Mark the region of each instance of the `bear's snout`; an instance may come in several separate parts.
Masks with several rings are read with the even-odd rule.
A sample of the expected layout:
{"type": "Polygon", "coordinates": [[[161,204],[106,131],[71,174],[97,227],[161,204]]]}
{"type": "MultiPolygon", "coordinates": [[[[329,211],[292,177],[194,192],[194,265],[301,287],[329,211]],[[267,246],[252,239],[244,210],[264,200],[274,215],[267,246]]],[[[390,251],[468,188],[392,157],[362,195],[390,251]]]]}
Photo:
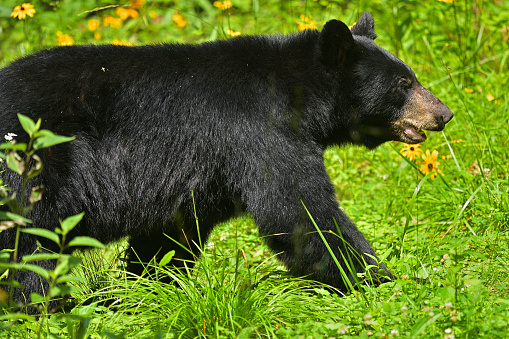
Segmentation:
{"type": "Polygon", "coordinates": [[[417,83],[414,87],[410,95],[402,109],[402,114],[398,120],[393,124],[393,131],[399,141],[412,144],[423,142],[427,138],[423,130],[432,131],[439,131],[443,130],[445,126],[453,117],[452,111],[435,96],[421,85],[417,83]]]}

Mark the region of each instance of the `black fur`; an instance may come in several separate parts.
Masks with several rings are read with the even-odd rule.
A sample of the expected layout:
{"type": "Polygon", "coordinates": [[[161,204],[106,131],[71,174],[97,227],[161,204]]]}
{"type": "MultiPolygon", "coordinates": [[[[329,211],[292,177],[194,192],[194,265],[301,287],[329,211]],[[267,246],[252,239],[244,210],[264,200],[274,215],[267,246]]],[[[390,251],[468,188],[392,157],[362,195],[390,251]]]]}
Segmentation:
{"type": "MultiPolygon", "coordinates": [[[[385,141],[399,139],[390,125],[405,114],[404,106],[411,94],[396,89],[398,76],[416,80],[411,68],[373,43],[373,19],[365,13],[353,35],[343,22],[332,20],[321,31],[309,30],[286,36],[252,36],[195,45],[165,45],[133,47],[111,46],[76,46],[52,48],[18,60],[0,71],[0,135],[16,132],[18,141],[26,141],[15,115],[19,112],[35,119],[42,117],[42,127],[63,135],[76,136],[76,140],[38,152],[46,168],[26,189],[43,184],[46,189],[43,199],[29,216],[34,222],[33,226],[54,229],[60,219],[84,211],[85,216],[72,235],[88,235],[106,243],[128,235],[135,253],[146,263],[157,253],[164,254],[175,248],[178,258],[191,259],[190,255],[165,237],[163,233],[187,245],[198,241],[192,199],[193,192],[203,242],[217,223],[245,211],[251,213],[268,244],[295,276],[305,275],[345,290],[339,271],[304,210],[303,203],[322,230],[336,233],[336,222],[346,242],[370,264],[377,265],[373,249],[338,205],[334,190],[323,163],[323,152],[329,145],[363,144],[372,149],[385,141]]],[[[17,279],[26,286],[25,292],[42,291],[37,275],[20,273],[17,279]]],[[[36,250],[35,237],[23,234],[20,245],[21,256],[36,250]]],[[[340,260],[339,250],[346,252],[344,243],[335,234],[323,234],[340,260]]],[[[20,179],[8,171],[2,174],[4,181],[20,196],[20,179]]],[[[0,248],[12,248],[14,236],[12,231],[0,232],[0,248]]],[[[141,265],[129,264],[130,271],[141,274],[141,265]]],[[[359,261],[354,260],[357,272],[366,270],[359,261]]],[[[39,239],[46,248],[55,250],[52,243],[39,239]]],[[[22,290],[17,290],[16,297],[20,301],[22,290]]],[[[52,263],[39,263],[49,269],[52,263]]],[[[379,266],[390,275],[384,264],[379,266]]]]}

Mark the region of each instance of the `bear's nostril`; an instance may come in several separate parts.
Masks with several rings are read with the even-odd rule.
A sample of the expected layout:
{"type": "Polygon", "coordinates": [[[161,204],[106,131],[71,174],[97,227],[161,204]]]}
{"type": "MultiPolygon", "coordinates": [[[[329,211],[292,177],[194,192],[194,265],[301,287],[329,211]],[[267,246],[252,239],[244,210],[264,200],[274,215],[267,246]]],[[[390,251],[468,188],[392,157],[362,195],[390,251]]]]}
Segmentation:
{"type": "Polygon", "coordinates": [[[452,112],[449,108],[445,107],[445,108],[440,117],[441,120],[444,125],[450,121],[453,117],[454,116],[452,112]]]}

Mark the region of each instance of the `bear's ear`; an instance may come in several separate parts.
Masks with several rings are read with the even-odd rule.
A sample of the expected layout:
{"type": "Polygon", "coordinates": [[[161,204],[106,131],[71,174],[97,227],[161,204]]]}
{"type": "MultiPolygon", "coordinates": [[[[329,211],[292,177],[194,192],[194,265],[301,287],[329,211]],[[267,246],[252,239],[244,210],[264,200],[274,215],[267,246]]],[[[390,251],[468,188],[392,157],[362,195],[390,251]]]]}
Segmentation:
{"type": "Polygon", "coordinates": [[[353,26],[351,30],[352,34],[362,36],[364,36],[372,40],[375,40],[377,36],[374,29],[374,20],[370,13],[365,11],[357,23],[353,26]]]}
{"type": "Polygon", "coordinates": [[[326,23],[320,34],[318,47],[319,49],[319,61],[330,68],[340,69],[344,66],[348,55],[354,46],[354,40],[351,32],[343,22],[336,20],[332,20],[326,23]]]}

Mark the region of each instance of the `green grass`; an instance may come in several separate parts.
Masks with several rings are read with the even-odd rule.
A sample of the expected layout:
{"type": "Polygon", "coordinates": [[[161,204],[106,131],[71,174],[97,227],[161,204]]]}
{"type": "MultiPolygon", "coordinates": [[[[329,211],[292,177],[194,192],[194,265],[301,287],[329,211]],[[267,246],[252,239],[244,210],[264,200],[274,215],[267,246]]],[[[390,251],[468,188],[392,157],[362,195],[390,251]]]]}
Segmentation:
{"type": "MultiPolygon", "coordinates": [[[[364,10],[371,11],[375,19],[379,45],[394,53],[413,68],[421,82],[451,108],[455,116],[443,133],[430,133],[422,149],[437,150],[443,177],[429,180],[400,155],[401,143],[388,143],[373,151],[358,147],[333,148],[327,151],[325,161],[343,208],[356,223],[392,271],[403,277],[427,277],[425,286],[406,279],[340,297],[314,283],[290,277],[259,237],[253,221],[247,216],[219,225],[210,238],[196,269],[178,274],[163,267],[164,274],[174,275],[178,286],[161,284],[142,278],[135,280],[124,278],[121,253],[124,243],[110,245],[107,250],[83,253],[84,265],[75,272],[85,278],[81,292],[74,293],[65,311],[52,315],[45,326],[44,337],[61,338],[249,338],[284,337],[323,338],[335,337],[486,338],[505,338],[509,336],[509,104],[508,96],[509,80],[509,1],[457,0],[451,4],[438,1],[259,1],[233,0],[234,7],[223,13],[208,1],[148,1],[139,11],[140,17],[125,21],[121,28],[101,27],[95,32],[87,30],[87,20],[115,14],[115,8],[97,9],[113,4],[107,1],[32,1],[37,11],[33,18],[22,22],[9,16],[17,1],[5,0],[0,5],[0,66],[41,48],[56,45],[57,31],[72,36],[76,44],[109,43],[114,39],[135,44],[163,42],[198,42],[225,38],[228,29],[247,34],[284,33],[297,30],[300,15],[311,16],[319,27],[333,17],[352,25],[364,10]],[[177,11],[188,21],[184,29],[178,29],[171,17],[177,11]],[[99,30],[101,38],[93,38],[99,30]]],[[[38,320],[15,321],[22,316],[12,314],[10,324],[0,332],[0,338],[35,337],[38,320]]]]}

